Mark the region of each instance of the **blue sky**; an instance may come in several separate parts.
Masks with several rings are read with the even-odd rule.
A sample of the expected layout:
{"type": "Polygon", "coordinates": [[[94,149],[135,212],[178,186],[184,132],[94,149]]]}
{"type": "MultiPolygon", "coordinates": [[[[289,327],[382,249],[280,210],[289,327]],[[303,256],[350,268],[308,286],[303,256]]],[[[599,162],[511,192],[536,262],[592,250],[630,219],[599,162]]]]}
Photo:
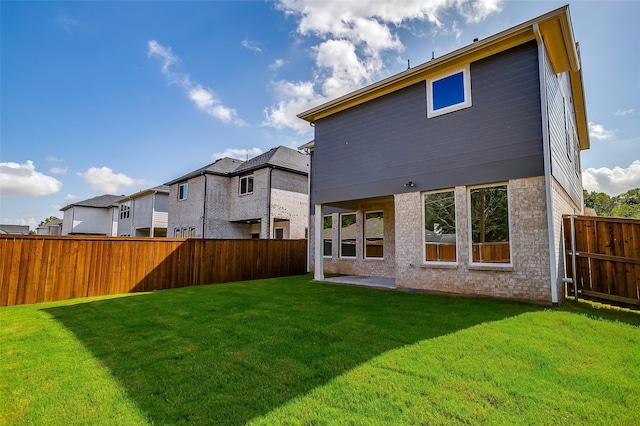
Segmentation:
{"type": "MultiPolygon", "coordinates": [[[[223,156],[249,158],[278,145],[297,147],[313,138],[312,128],[294,115],[315,105],[406,69],[408,59],[413,66],[471,43],[474,37],[484,38],[566,4],[555,1],[446,0],[350,1],[287,0],[283,1],[228,1],[166,2],[160,1],[58,2],[0,1],[1,35],[0,110],[0,222],[34,226],[52,214],[62,218],[61,206],[106,193],[129,194],[173,179],[223,156]]],[[[586,188],[615,195],[640,185],[640,78],[637,55],[640,50],[640,1],[573,1],[570,8],[575,36],[580,45],[592,147],[582,155],[583,176],[586,188]]]]}

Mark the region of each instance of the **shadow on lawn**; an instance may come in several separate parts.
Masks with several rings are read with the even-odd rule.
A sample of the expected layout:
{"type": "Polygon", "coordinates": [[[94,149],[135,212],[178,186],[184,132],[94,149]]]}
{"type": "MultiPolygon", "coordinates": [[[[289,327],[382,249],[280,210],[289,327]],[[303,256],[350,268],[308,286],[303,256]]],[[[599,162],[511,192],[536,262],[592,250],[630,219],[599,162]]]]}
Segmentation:
{"type": "Polygon", "coordinates": [[[482,323],[543,309],[537,306],[497,300],[459,298],[310,283],[308,276],[239,283],[185,288],[157,292],[138,297],[106,300],[45,309],[48,313],[70,330],[111,372],[151,421],[160,424],[190,423],[197,424],[242,424],[298,397],[384,352],[405,345],[447,334],[482,323]]]}

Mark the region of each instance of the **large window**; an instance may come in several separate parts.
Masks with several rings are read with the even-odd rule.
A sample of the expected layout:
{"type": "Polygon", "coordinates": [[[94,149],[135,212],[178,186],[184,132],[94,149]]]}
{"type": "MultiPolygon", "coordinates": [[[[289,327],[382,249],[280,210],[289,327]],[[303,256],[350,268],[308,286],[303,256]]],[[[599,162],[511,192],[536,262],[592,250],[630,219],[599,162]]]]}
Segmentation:
{"type": "Polygon", "coordinates": [[[253,176],[246,176],[240,178],[240,194],[248,194],[253,193],[253,186],[254,180],[253,176]]]}
{"type": "Polygon", "coordinates": [[[128,202],[121,203],[120,206],[120,219],[129,219],[130,217],[131,201],[126,201],[128,202]]]}
{"type": "Polygon", "coordinates": [[[356,257],[356,213],[345,213],[340,215],[340,238],[341,242],[340,249],[340,257],[356,257]]]}
{"type": "Polygon", "coordinates": [[[332,257],[332,215],[327,215],[323,217],[323,257],[332,257]]]}
{"type": "Polygon", "coordinates": [[[187,199],[188,195],[188,183],[184,183],[184,184],[179,185],[178,192],[178,198],[179,200],[183,200],[187,199]]]}
{"type": "Polygon", "coordinates": [[[471,95],[471,83],[469,65],[453,72],[427,80],[427,117],[434,117],[472,106],[471,95]]]}
{"type": "Polygon", "coordinates": [[[384,223],[383,212],[366,212],[365,215],[364,234],[365,238],[365,258],[383,258],[384,228],[384,223]]]}
{"type": "Polygon", "coordinates": [[[424,234],[425,254],[424,258],[426,262],[455,262],[457,259],[456,236],[456,217],[455,194],[453,190],[426,193],[423,195],[424,207],[424,234]]]}
{"type": "Polygon", "coordinates": [[[485,263],[510,263],[510,250],[508,190],[506,185],[490,186],[470,189],[471,226],[472,248],[472,262],[485,263]]]}

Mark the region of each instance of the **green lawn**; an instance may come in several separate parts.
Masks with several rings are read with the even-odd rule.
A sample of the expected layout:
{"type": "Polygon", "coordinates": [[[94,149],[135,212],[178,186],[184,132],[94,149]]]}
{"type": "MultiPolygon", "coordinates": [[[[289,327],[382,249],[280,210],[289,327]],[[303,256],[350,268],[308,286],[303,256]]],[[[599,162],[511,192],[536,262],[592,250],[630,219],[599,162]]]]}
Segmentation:
{"type": "Polygon", "coordinates": [[[139,294],[0,308],[0,423],[5,424],[349,424],[636,424],[640,416],[640,313],[569,301],[557,309],[499,300],[441,296],[312,283],[310,276],[295,277],[178,289],[139,294]]]}

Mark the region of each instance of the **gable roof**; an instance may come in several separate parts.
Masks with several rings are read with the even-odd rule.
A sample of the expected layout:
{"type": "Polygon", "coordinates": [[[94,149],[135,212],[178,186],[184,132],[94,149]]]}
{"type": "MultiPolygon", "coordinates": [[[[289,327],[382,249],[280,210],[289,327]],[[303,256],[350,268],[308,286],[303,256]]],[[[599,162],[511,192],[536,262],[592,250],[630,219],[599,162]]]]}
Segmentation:
{"type": "Polygon", "coordinates": [[[25,235],[29,233],[29,226],[27,225],[20,225],[4,224],[0,224],[0,234],[23,234],[25,235]]]}
{"type": "Polygon", "coordinates": [[[462,64],[473,62],[493,55],[529,41],[534,40],[544,44],[549,55],[555,73],[569,72],[576,115],[576,120],[581,148],[586,149],[590,147],[580,60],[577,43],[575,42],[569,13],[569,6],[567,5],[516,26],[427,62],[300,113],[298,117],[312,123],[320,119],[383,96],[424,80],[437,74],[444,73],[462,64]]]}
{"type": "Polygon", "coordinates": [[[152,187],[124,197],[119,200],[120,203],[133,199],[138,198],[155,193],[165,194],[169,195],[169,187],[166,185],[157,185],[159,186],[152,187]]]}
{"type": "Polygon", "coordinates": [[[208,165],[184,175],[165,184],[169,186],[178,183],[184,182],[192,178],[205,174],[211,174],[229,177],[238,175],[267,167],[273,167],[301,174],[308,175],[308,156],[296,150],[282,146],[279,146],[246,161],[239,160],[226,157],[218,160],[208,165]]]}
{"type": "Polygon", "coordinates": [[[232,172],[240,165],[245,162],[241,160],[225,157],[203,167],[186,174],[169,182],[165,183],[165,185],[169,186],[177,183],[186,181],[192,178],[205,174],[211,174],[225,176],[232,172]]]}
{"type": "Polygon", "coordinates": [[[82,207],[103,208],[107,208],[116,207],[119,201],[124,195],[111,195],[107,194],[98,196],[85,200],[70,204],[60,209],[60,211],[64,211],[73,207],[77,206],[82,207]]]}
{"type": "Polygon", "coordinates": [[[308,174],[308,156],[296,150],[282,146],[271,149],[267,152],[248,160],[234,170],[233,175],[244,173],[266,167],[273,167],[303,174],[308,174]]]}

